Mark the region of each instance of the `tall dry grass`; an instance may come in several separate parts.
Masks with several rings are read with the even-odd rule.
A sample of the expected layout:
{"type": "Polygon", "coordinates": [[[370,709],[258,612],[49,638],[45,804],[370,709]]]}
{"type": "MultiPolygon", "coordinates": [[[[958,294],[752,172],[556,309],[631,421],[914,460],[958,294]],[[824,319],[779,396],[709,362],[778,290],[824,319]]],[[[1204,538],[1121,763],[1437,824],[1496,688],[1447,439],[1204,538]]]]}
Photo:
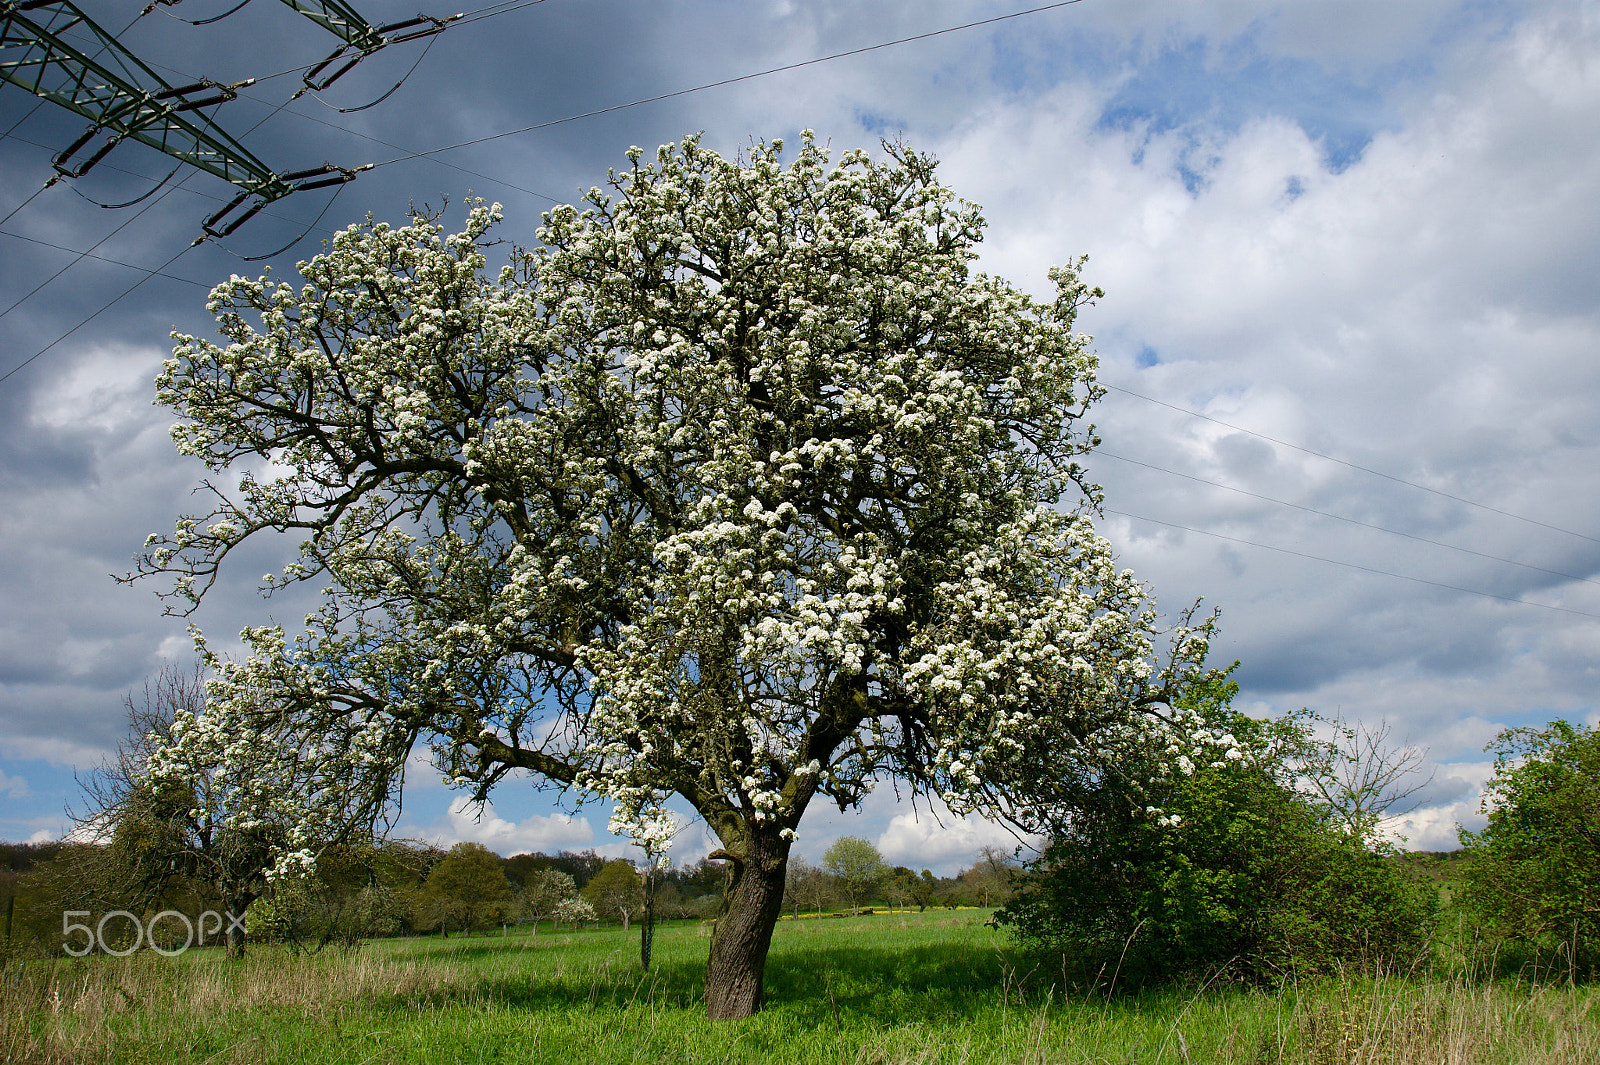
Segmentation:
{"type": "Polygon", "coordinates": [[[369,954],[311,959],[287,957],[279,951],[258,950],[232,965],[213,957],[175,960],[144,953],[124,958],[50,959],[15,963],[6,975],[0,1000],[0,1062],[72,1062],[112,1060],[142,1034],[163,1033],[170,1036],[228,1018],[267,1012],[311,1014],[348,1009],[395,998],[434,1002],[470,1000],[472,973],[465,968],[369,954]]]}
{"type": "Polygon", "coordinates": [[[1379,980],[1362,983],[1345,982],[1323,985],[1300,1001],[1287,1019],[1282,1040],[1264,1042],[1255,1060],[1300,1065],[1547,1065],[1600,1065],[1600,996],[1591,988],[1497,982],[1379,980]]]}

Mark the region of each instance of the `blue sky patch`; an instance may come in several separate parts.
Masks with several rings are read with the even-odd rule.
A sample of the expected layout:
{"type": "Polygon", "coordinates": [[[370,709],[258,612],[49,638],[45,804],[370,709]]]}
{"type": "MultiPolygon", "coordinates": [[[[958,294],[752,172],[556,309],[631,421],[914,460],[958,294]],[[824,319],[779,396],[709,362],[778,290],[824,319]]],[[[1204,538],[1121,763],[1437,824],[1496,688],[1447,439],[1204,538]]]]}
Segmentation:
{"type": "MultiPolygon", "coordinates": [[[[1122,131],[1144,130],[1149,136],[1202,126],[1233,134],[1250,120],[1280,116],[1295,122],[1320,146],[1329,169],[1337,173],[1359,159],[1376,132],[1396,125],[1396,119],[1379,90],[1305,60],[1262,55],[1249,37],[1214,46],[1199,38],[1164,50],[1120,86],[1103,107],[1098,127],[1122,131]]],[[[1192,192],[1201,184],[1205,166],[1186,157],[1182,169],[1192,192]]]]}
{"type": "Polygon", "coordinates": [[[897,118],[870,111],[858,109],[854,112],[854,119],[863,130],[879,137],[891,137],[908,129],[912,125],[903,118],[897,118]]]}

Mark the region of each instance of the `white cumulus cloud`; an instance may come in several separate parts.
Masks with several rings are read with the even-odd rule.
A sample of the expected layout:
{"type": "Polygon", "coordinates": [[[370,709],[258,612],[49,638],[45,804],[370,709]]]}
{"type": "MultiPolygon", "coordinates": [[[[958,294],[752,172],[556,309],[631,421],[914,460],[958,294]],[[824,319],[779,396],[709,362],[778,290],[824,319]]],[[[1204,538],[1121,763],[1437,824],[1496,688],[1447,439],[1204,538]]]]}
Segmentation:
{"type": "MultiPolygon", "coordinates": [[[[984,847],[995,847],[1009,855],[1022,841],[1013,832],[997,822],[974,816],[959,817],[948,812],[937,819],[926,810],[895,814],[875,842],[879,850],[889,864],[906,866],[914,869],[963,867],[972,864],[984,847]]],[[[1038,841],[1028,840],[1030,847],[1038,841]]]]}
{"type": "Polygon", "coordinates": [[[434,837],[441,847],[465,841],[477,842],[502,855],[538,851],[552,853],[560,850],[587,847],[595,843],[595,831],[588,820],[559,812],[546,815],[532,815],[520,821],[506,820],[496,814],[492,803],[475,806],[467,797],[458,797],[449,804],[445,823],[434,837]]]}

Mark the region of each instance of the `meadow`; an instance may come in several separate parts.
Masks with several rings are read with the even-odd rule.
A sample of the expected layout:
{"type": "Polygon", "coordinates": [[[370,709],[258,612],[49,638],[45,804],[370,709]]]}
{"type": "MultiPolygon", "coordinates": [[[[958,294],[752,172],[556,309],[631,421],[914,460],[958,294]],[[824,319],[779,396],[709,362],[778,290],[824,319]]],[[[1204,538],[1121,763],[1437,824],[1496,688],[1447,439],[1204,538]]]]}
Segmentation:
{"type": "Polygon", "coordinates": [[[768,1008],[753,1019],[714,1025],[705,1020],[699,997],[709,930],[696,922],[659,928],[652,973],[639,970],[637,931],[613,928],[368,941],[355,951],[294,955],[279,946],[256,946],[236,965],[211,948],[169,959],[146,951],[126,958],[10,960],[0,998],[0,1062],[249,1063],[527,1062],[838,1063],[1294,1063],[1336,1065],[1375,1063],[1600,1065],[1600,988],[1573,984],[1420,976],[1334,980],[1264,991],[1225,985],[1141,993],[1063,992],[1059,973],[1011,948],[1006,934],[984,926],[988,911],[962,910],[779,922],[767,968],[768,1008]]]}

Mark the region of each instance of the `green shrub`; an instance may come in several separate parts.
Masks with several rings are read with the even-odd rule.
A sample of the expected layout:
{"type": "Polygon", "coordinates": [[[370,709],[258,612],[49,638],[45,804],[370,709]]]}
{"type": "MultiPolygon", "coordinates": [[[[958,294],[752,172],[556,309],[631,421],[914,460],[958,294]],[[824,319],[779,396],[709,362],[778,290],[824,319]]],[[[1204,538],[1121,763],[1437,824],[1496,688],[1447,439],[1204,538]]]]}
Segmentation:
{"type": "MultiPolygon", "coordinates": [[[[1427,953],[1437,893],[1342,828],[1336,814],[1292,788],[1294,758],[1313,742],[1304,727],[1294,722],[1263,723],[1235,713],[1226,706],[1236,686],[1221,682],[1198,699],[1216,740],[1192,773],[1176,775],[1139,793],[1122,779],[1105,779],[1079,793],[1014,898],[997,916],[1026,944],[1055,954],[1081,979],[1132,982],[1223,975],[1258,982],[1347,968],[1413,964],[1427,953]]],[[[1150,779],[1157,775],[1134,768],[1126,780],[1150,779]]]]}
{"type": "Polygon", "coordinates": [[[1557,967],[1572,975],[1600,972],[1600,731],[1557,721],[1541,729],[1526,728],[1503,731],[1489,749],[1496,753],[1495,772],[1486,789],[1484,804],[1489,819],[1482,833],[1460,833],[1467,857],[1461,873],[1459,902],[1478,916],[1494,950],[1534,964],[1557,967]]]}

